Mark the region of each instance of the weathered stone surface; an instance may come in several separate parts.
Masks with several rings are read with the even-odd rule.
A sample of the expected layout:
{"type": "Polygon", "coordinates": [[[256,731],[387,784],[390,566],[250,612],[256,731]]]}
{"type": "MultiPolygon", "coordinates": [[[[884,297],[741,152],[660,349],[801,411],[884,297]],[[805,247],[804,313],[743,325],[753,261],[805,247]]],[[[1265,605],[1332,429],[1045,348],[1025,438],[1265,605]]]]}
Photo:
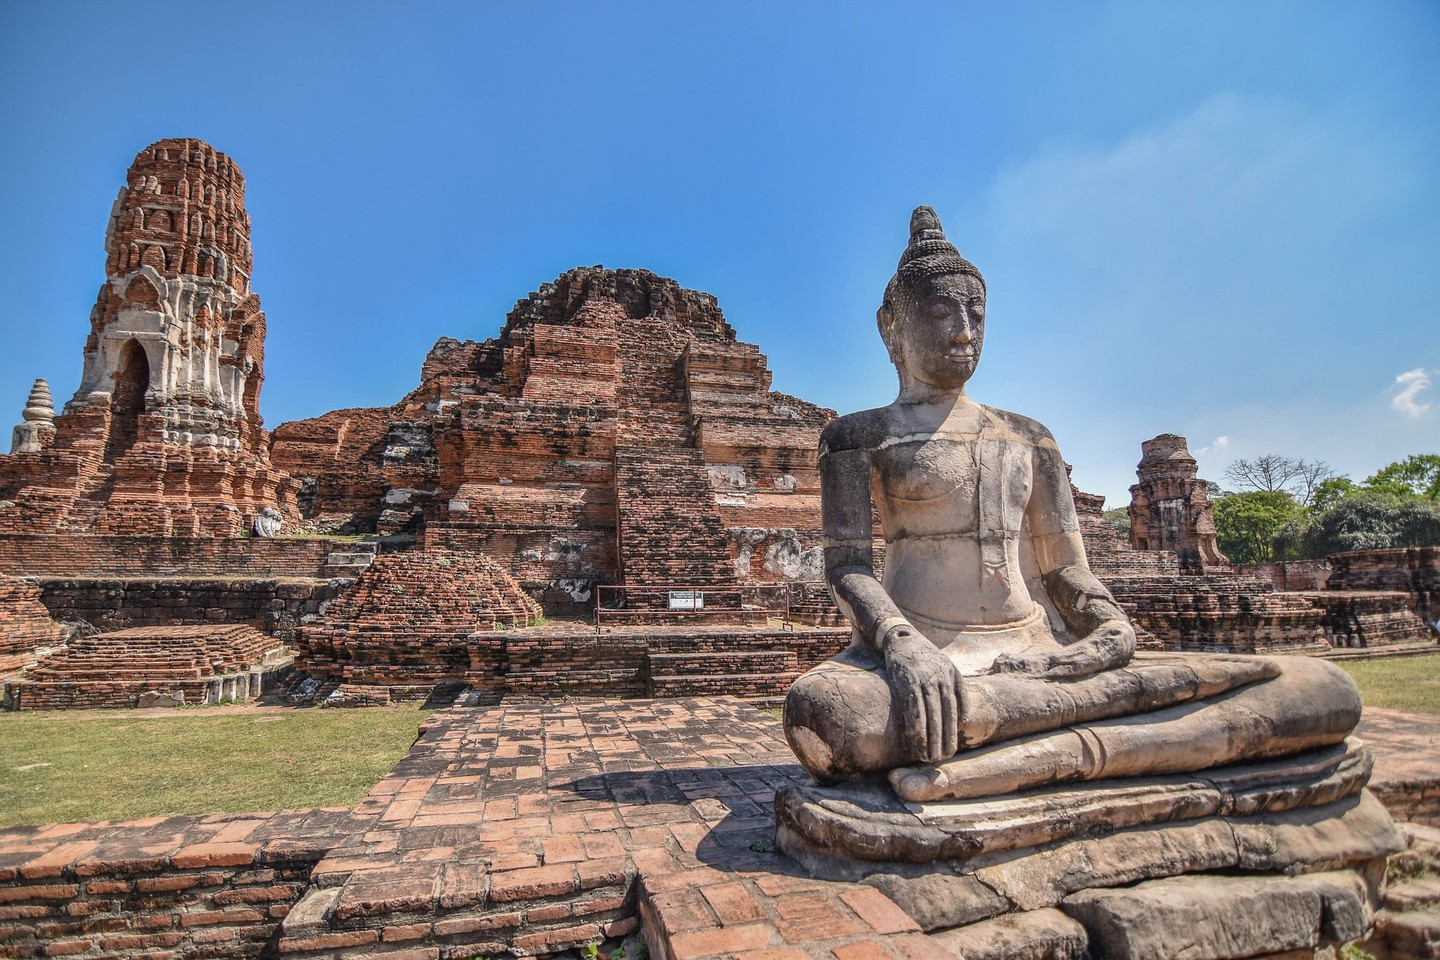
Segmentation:
{"type": "Polygon", "coordinates": [[[275,509],[267,506],[261,510],[260,514],[254,520],[252,526],[253,533],[258,537],[265,538],[273,538],[278,534],[283,522],[283,516],[275,509]]]}
{"type": "Polygon", "coordinates": [[[38,378],[33,386],[22,414],[22,423],[14,427],[10,454],[25,453],[36,453],[42,450],[53,440],[55,429],[54,422],[55,414],[48,382],[43,378],[38,378]]]}
{"type": "Polygon", "coordinates": [[[967,960],[1087,960],[1092,956],[1085,928],[1058,909],[1046,908],[996,918],[959,929],[945,931],[931,937],[935,945],[967,960]]]}
{"type": "Polygon", "coordinates": [[[1055,840],[1108,834],[1125,828],[1221,815],[1249,815],[1329,804],[1359,791],[1368,779],[1373,764],[1368,751],[1352,738],[1348,743],[1274,761],[1218,768],[1204,774],[1124,779],[965,800],[923,804],[901,802],[884,784],[867,783],[825,787],[788,788],[776,796],[777,819],[815,848],[843,850],[856,860],[924,863],[936,860],[966,859],[985,853],[1039,846],[1055,840]]]}
{"type": "Polygon", "coordinates": [[[1093,951],[1111,960],[1152,960],[1163,956],[1191,960],[1226,960],[1321,945],[1324,940],[1343,943],[1363,935],[1369,923],[1364,891],[1348,873],[1291,878],[1189,877],[1154,880],[1121,890],[1086,890],[1065,899],[1062,909],[1086,928],[1093,951]]]}
{"type": "MultiPolygon", "coordinates": [[[[52,427],[21,443],[0,465],[0,533],[71,532],[237,535],[266,507],[294,511],[294,483],[271,467],[258,407],[264,356],[265,317],[250,286],[252,261],[244,179],[232,160],[198,139],[168,139],[152,144],[137,156],[116,201],[106,236],[106,277],[92,314],[80,386],[52,427]]],[[[44,423],[39,403],[26,408],[26,422],[44,423]]]]}

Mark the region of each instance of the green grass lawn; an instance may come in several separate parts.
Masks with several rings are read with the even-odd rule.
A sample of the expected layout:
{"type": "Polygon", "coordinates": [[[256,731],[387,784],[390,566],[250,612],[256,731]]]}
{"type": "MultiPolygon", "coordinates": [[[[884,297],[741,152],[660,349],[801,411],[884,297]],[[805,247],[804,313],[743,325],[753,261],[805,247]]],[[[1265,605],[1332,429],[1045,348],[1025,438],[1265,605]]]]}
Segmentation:
{"type": "Polygon", "coordinates": [[[263,710],[225,713],[198,708],[142,719],[127,711],[75,711],[0,713],[0,826],[205,813],[261,811],[355,804],[406,754],[426,713],[415,705],[388,708],[263,710]]]}
{"type": "Polygon", "coordinates": [[[1343,668],[1355,679],[1361,690],[1363,702],[1368,706],[1395,709],[1440,716],[1440,654],[1369,661],[1338,661],[1337,665],[1343,668]]]}

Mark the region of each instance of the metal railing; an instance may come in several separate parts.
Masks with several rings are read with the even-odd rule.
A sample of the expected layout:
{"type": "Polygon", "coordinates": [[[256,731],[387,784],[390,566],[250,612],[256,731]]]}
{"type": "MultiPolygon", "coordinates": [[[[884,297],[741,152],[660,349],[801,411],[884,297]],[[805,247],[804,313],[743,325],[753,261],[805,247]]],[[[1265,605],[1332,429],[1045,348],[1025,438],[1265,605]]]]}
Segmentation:
{"type": "Polygon", "coordinates": [[[734,585],[644,584],[596,585],[595,623],[597,635],[606,621],[623,621],[628,618],[673,616],[677,619],[767,614],[781,617],[785,629],[791,629],[790,608],[792,583],[734,585]],[[746,603],[747,598],[757,600],[767,596],[777,598],[779,602],[767,606],[756,603],[746,603]],[[607,595],[612,602],[607,605],[607,595]]]}

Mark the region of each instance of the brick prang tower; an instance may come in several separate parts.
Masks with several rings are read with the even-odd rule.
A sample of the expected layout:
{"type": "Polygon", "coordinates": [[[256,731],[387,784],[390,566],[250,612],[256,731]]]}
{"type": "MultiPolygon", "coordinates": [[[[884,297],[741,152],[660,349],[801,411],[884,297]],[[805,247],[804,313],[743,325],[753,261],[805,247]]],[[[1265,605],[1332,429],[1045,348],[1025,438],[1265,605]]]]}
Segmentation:
{"type": "Polygon", "coordinates": [[[41,449],[0,464],[0,496],[15,505],[0,511],[0,531],[33,532],[59,528],[79,533],[197,535],[237,535],[267,505],[293,515],[294,483],[271,468],[259,408],[266,322],[250,283],[252,258],[244,179],[233,160],[197,139],[166,139],[150,145],[136,157],[112,209],[105,240],[106,275],[92,312],[79,388],[56,420],[55,437],[41,449]]]}
{"type": "Polygon", "coordinates": [[[1178,555],[1182,571],[1195,574],[1218,570],[1227,573],[1231,566],[1217,544],[1213,512],[1204,480],[1198,477],[1198,466],[1183,436],[1163,434],[1142,443],[1142,458],[1137,467],[1138,483],[1130,487],[1132,499],[1128,509],[1131,522],[1131,543],[1138,550],[1170,550],[1178,555]]]}

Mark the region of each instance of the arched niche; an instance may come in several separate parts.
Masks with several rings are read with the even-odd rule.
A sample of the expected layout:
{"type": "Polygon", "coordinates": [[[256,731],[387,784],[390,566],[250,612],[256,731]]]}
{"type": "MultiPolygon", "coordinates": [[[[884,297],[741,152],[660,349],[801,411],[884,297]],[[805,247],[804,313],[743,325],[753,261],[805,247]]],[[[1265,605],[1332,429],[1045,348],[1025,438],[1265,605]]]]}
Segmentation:
{"type": "Polygon", "coordinates": [[[112,392],[110,429],[106,447],[106,459],[113,461],[130,449],[138,438],[140,417],[145,407],[145,395],[150,385],[150,365],[145,349],[136,339],[125,341],[120,350],[119,359],[114,375],[114,388],[112,392]]]}
{"type": "Polygon", "coordinates": [[[148,310],[157,311],[161,309],[161,295],[159,290],[150,278],[144,274],[138,274],[130,280],[125,290],[125,299],[128,305],[136,306],[148,310]]]}

